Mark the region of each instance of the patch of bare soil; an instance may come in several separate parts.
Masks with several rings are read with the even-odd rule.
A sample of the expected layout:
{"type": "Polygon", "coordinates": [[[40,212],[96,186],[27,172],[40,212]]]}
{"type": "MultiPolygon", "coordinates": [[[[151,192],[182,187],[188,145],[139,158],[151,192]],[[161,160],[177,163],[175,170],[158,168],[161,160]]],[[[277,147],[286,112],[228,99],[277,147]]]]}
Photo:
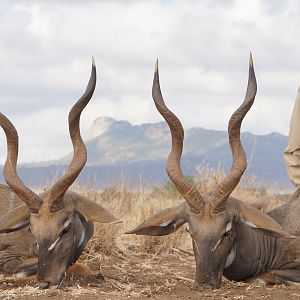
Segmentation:
{"type": "Polygon", "coordinates": [[[122,255],[116,256],[103,257],[88,261],[89,266],[92,270],[92,274],[86,277],[78,277],[74,276],[64,281],[60,289],[41,290],[35,287],[34,280],[28,281],[23,280],[2,282],[0,285],[0,299],[93,299],[112,299],[116,300],[131,299],[159,299],[163,300],[172,299],[185,299],[189,300],[196,299],[300,299],[300,286],[260,286],[256,284],[230,282],[224,278],[221,289],[215,290],[205,289],[201,291],[193,289],[193,280],[195,272],[194,257],[188,253],[177,250],[171,254],[163,256],[149,255],[126,255],[126,259],[122,255]]]}

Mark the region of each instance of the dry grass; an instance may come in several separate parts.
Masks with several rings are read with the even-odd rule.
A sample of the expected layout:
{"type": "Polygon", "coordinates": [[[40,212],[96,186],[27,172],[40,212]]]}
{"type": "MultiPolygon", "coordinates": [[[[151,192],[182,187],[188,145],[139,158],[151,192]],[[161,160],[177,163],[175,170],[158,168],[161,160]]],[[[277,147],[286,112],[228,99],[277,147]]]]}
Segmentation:
{"type": "Polygon", "coordinates": [[[99,192],[84,192],[92,199],[103,206],[124,222],[116,225],[95,224],[95,233],[89,244],[87,251],[87,256],[91,259],[97,259],[100,253],[107,255],[113,254],[119,256],[125,255],[129,253],[150,253],[154,254],[169,253],[172,248],[181,248],[186,242],[187,235],[184,228],[180,229],[174,234],[163,237],[152,237],[129,235],[125,235],[124,232],[133,228],[150,216],[162,209],[179,204],[183,199],[176,199],[168,197],[163,191],[157,189],[145,194],[126,190],[122,191],[114,188],[109,188],[99,192]]]}
{"type": "MultiPolygon", "coordinates": [[[[182,197],[178,194],[172,184],[168,183],[162,188],[154,188],[150,191],[142,192],[127,190],[121,184],[122,190],[115,187],[108,188],[98,192],[81,189],[80,192],[86,194],[87,196],[103,206],[124,222],[121,224],[115,225],[95,224],[95,233],[89,244],[84,258],[88,260],[98,259],[104,255],[110,255],[125,256],[131,253],[144,253],[156,255],[168,255],[176,250],[192,251],[190,238],[183,225],[175,234],[159,237],[125,235],[124,232],[134,228],[146,219],[162,209],[177,205],[183,201],[182,197]]],[[[264,211],[268,211],[284,203],[288,200],[288,195],[279,195],[268,192],[266,188],[257,186],[254,178],[245,178],[235,190],[232,195],[264,211]]],[[[205,166],[196,168],[198,174],[194,180],[194,182],[201,192],[206,192],[211,191],[224,179],[224,173],[219,167],[216,171],[205,166]]]]}
{"type": "MultiPolygon", "coordinates": [[[[296,289],[286,290],[280,286],[274,288],[274,290],[264,289],[254,284],[235,283],[225,280],[220,290],[214,291],[192,291],[192,285],[195,269],[190,237],[183,225],[176,233],[162,237],[156,237],[125,235],[125,231],[132,229],[149,217],[162,209],[177,205],[183,200],[171,184],[167,183],[163,188],[155,188],[148,192],[127,190],[120,184],[121,188],[115,187],[108,188],[102,191],[93,191],[77,187],[76,189],[79,193],[84,194],[107,209],[124,222],[116,225],[95,224],[95,232],[80,260],[92,266],[93,276],[87,280],[80,278],[65,282],[60,290],[49,290],[45,291],[34,288],[32,283],[20,287],[17,283],[6,286],[2,284],[0,292],[0,299],[33,299],[37,298],[70,299],[78,298],[85,299],[124,299],[133,298],[144,299],[148,297],[164,299],[181,299],[189,295],[187,299],[200,299],[208,297],[210,299],[265,299],[266,293],[272,293],[273,300],[288,296],[289,300],[300,295],[296,289]]],[[[282,195],[275,195],[256,185],[255,180],[251,178],[242,181],[232,195],[263,210],[267,211],[287,201],[288,196],[282,195]]],[[[197,168],[198,176],[193,180],[202,193],[213,190],[220,181],[225,177],[221,169],[213,170],[206,166],[197,168]]]]}

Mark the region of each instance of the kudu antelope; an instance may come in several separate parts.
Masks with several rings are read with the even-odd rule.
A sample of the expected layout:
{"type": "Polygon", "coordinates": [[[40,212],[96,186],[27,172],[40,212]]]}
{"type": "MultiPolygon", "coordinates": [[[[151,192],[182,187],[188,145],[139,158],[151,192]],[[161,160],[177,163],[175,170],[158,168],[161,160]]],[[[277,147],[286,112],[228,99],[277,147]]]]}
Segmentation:
{"type": "Polygon", "coordinates": [[[242,175],[246,169],[247,162],[245,153],[240,140],[240,127],[243,119],[254,102],[257,88],[252,58],[250,54],[248,86],[245,99],[239,108],[234,112],[229,121],[228,128],[229,140],[233,158],[232,166],[228,174],[213,192],[201,194],[198,189],[187,181],[183,175],[180,165],[180,161],[183,147],[184,132],[180,121],[166,106],[161,93],[157,64],[154,76],[152,95],[157,109],[167,122],[171,132],[172,146],[167,163],[167,173],[179,192],[186,201],[178,206],[165,209],[148,219],[128,234],[161,236],[175,232],[183,224],[188,223],[189,231],[191,235],[196,264],[196,270],[195,287],[206,286],[214,288],[220,288],[222,275],[232,280],[240,281],[259,277],[268,283],[285,283],[300,282],[300,241],[298,237],[300,233],[300,199],[293,198],[286,204],[268,213],[264,213],[240,200],[230,197],[230,195],[239,182],[242,175]]]}
{"type": "Polygon", "coordinates": [[[67,190],[78,176],[87,161],[87,153],[85,145],[81,137],[79,124],[81,113],[93,95],[96,83],[96,68],[93,60],[91,75],[85,93],[70,110],[69,117],[69,131],[73,146],[73,158],[65,174],[50,189],[38,195],[31,190],[21,181],[16,170],[18,151],[18,134],[12,123],[0,112],[0,124],[6,134],[7,142],[7,157],[4,168],[3,173],[8,186],[0,185],[0,205],[1,209],[0,228],[0,272],[5,275],[12,274],[32,275],[37,273],[37,282],[39,287],[44,288],[51,286],[59,286],[63,279],[69,266],[76,262],[93,234],[93,221],[104,223],[115,223],[119,221],[101,206],[83,196],[67,190]]]}

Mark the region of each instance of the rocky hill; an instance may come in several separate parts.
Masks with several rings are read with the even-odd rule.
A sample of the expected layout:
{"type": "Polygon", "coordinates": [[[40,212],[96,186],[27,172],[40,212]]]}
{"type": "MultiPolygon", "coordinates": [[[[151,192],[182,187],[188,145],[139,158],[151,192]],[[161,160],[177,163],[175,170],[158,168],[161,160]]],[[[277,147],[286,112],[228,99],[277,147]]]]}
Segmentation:
{"type": "MultiPolygon", "coordinates": [[[[130,185],[137,186],[142,176],[147,186],[162,184],[167,178],[165,172],[165,164],[170,148],[170,134],[167,125],[163,122],[152,124],[133,125],[126,121],[117,121],[108,117],[101,117],[94,121],[89,131],[89,139],[86,143],[88,150],[88,162],[79,179],[81,184],[87,184],[91,186],[101,187],[116,184],[122,176],[130,185]]],[[[266,135],[254,135],[250,133],[242,133],[241,138],[249,160],[246,176],[254,176],[259,184],[277,188],[287,188],[291,187],[287,177],[282,154],[287,144],[287,137],[277,133],[273,133],[266,135]]],[[[228,142],[227,132],[223,131],[210,130],[202,128],[187,128],[185,132],[185,137],[182,167],[186,175],[195,175],[195,166],[206,164],[211,168],[215,168],[221,165],[227,171],[231,164],[231,154],[228,142]]],[[[20,166],[20,171],[28,184],[40,187],[50,183],[62,173],[71,157],[71,154],[59,160],[32,165],[28,164],[20,166]]]]}

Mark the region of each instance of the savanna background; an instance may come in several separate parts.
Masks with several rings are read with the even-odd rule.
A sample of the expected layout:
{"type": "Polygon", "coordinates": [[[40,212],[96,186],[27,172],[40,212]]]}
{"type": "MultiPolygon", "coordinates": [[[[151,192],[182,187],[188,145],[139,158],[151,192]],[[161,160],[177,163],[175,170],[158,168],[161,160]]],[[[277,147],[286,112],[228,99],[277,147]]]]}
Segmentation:
{"type": "MultiPolygon", "coordinates": [[[[300,4],[297,0],[230,0],[222,1],[208,0],[190,1],[162,0],[44,1],[2,0],[0,4],[0,111],[10,118],[18,130],[20,138],[19,170],[22,178],[30,186],[38,190],[48,187],[64,170],[70,158],[71,145],[68,133],[67,119],[68,111],[81,94],[90,71],[91,56],[95,57],[98,74],[97,88],[91,102],[82,114],[81,126],[84,139],[89,146],[89,159],[86,169],[89,174],[74,185],[73,189],[91,197],[123,220],[123,225],[96,225],[96,231],[80,261],[91,268],[92,273],[85,276],[70,275],[59,290],[37,290],[32,280],[26,281],[4,280],[0,286],[0,298],[5,299],[33,299],[38,298],[69,299],[75,298],[100,299],[156,298],[161,299],[299,299],[300,288],[282,286],[262,287],[255,283],[237,283],[225,281],[220,290],[193,291],[194,263],[190,237],[184,226],[173,235],[158,238],[129,236],[124,233],[158,210],[177,204],[183,201],[165,175],[164,164],[170,144],[168,132],[157,136],[157,125],[148,140],[140,135],[134,135],[128,126],[117,132],[93,126],[94,131],[89,130],[94,121],[105,116],[128,121],[136,127],[162,120],[151,100],[151,86],[155,59],[159,57],[162,90],[166,101],[189,131],[191,140],[200,144],[186,143],[182,166],[187,176],[203,191],[211,190],[223,177],[230,165],[230,154],[225,132],[230,115],[241,102],[246,88],[248,55],[252,51],[258,84],[256,102],[244,121],[242,129],[250,167],[234,194],[262,210],[267,211],[285,202],[293,190],[287,179],[282,158],[289,127],[289,121],[299,84],[300,72],[299,50],[300,4]],[[203,135],[211,136],[212,131],[218,136],[209,144],[195,128],[205,128],[211,130],[203,135]]],[[[6,158],[5,135],[0,133],[0,165],[6,158]]]]}

